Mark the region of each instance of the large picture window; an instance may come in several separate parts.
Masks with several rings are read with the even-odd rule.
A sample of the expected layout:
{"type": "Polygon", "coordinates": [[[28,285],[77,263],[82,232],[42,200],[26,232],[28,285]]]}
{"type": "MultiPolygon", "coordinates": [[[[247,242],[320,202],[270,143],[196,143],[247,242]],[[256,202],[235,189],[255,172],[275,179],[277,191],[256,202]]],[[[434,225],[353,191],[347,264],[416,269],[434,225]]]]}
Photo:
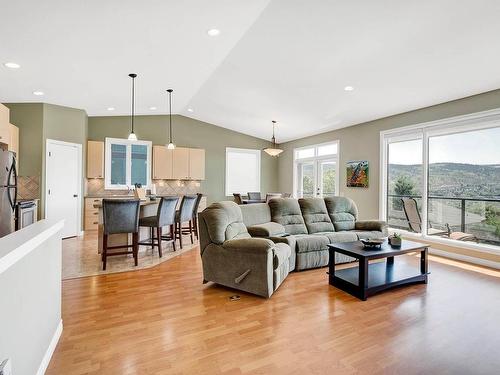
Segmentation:
{"type": "Polygon", "coordinates": [[[225,183],[226,196],[230,196],[234,193],[245,194],[245,195],[249,192],[260,192],[261,154],[261,150],[236,148],[226,148],[226,185],[225,183]]]}
{"type": "Polygon", "coordinates": [[[382,164],[381,189],[381,218],[387,221],[391,228],[438,240],[459,241],[467,247],[488,246],[497,250],[500,245],[500,147],[500,112],[491,111],[482,113],[428,123],[381,133],[382,164]]]}
{"type": "Polygon", "coordinates": [[[132,187],[136,184],[140,184],[144,187],[149,187],[151,179],[150,173],[151,157],[151,142],[145,141],[131,141],[124,139],[106,138],[105,147],[105,189],[126,189],[132,187]]]}
{"type": "Polygon", "coordinates": [[[296,198],[309,197],[325,197],[337,195],[339,187],[338,182],[338,141],[334,141],[328,143],[309,146],[295,149],[294,152],[294,195],[296,198]]]}

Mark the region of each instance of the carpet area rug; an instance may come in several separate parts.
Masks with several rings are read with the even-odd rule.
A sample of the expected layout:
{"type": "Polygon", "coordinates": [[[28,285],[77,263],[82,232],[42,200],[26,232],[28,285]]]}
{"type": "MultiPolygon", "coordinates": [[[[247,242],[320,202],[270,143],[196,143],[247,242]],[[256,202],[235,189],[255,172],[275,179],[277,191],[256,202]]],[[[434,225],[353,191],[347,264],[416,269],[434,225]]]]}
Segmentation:
{"type": "Polygon", "coordinates": [[[139,246],[138,266],[134,266],[134,260],[132,255],[128,255],[108,257],[107,264],[107,269],[103,272],[102,267],[101,257],[97,250],[97,233],[87,233],[83,236],[63,240],[62,251],[62,280],[106,274],[135,271],[152,267],[169,260],[179,255],[197,248],[197,243],[192,245],[188,236],[183,239],[184,244],[182,251],[177,243],[176,250],[174,252],[171,244],[163,243],[162,254],[162,258],[159,257],[158,248],[153,250],[147,246],[139,246]]]}

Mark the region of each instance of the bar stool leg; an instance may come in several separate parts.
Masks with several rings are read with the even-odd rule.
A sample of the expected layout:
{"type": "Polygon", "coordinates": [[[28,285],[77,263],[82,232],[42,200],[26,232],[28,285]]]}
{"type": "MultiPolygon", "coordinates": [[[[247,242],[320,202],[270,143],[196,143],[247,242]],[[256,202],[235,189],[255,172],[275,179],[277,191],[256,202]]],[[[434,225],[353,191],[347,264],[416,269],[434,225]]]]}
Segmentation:
{"type": "Polygon", "coordinates": [[[133,233],[133,253],[135,266],[138,266],[138,233],[133,233]]]}
{"type": "Polygon", "coordinates": [[[103,245],[102,254],[103,270],[106,270],[107,256],[108,239],[108,235],[104,233],[103,238],[103,245]]]}
{"type": "Polygon", "coordinates": [[[176,243],[175,232],[174,225],[170,225],[170,237],[172,241],[173,251],[176,251],[176,243]]]}
{"type": "Polygon", "coordinates": [[[162,255],[162,248],[161,243],[162,233],[162,229],[161,227],[157,227],[157,231],[158,245],[159,256],[161,259],[162,255]]]}
{"type": "Polygon", "coordinates": [[[177,228],[179,238],[180,246],[181,249],[183,249],[183,245],[182,240],[183,242],[182,235],[182,224],[180,221],[178,224],[178,230],[177,228]]]}
{"type": "Polygon", "coordinates": [[[191,243],[194,244],[193,235],[193,229],[192,220],[189,220],[189,228],[191,243]]]}

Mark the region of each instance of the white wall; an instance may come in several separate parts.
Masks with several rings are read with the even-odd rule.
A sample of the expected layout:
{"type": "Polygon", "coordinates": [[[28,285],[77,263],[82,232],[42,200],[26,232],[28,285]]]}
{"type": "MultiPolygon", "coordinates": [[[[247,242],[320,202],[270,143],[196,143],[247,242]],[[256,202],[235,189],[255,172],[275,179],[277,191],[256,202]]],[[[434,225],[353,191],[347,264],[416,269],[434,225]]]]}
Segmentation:
{"type": "Polygon", "coordinates": [[[0,360],[11,358],[13,375],[28,375],[43,374],[48,363],[62,328],[61,311],[61,244],[60,231],[63,222],[51,223],[44,220],[10,235],[0,239],[0,360]]]}

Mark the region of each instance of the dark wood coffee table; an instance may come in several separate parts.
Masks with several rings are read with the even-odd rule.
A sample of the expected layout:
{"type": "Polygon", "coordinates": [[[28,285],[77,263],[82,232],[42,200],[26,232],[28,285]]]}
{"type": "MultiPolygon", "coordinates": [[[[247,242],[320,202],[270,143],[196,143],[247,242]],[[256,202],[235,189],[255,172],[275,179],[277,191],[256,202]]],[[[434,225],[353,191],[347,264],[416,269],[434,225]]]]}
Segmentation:
{"type": "Polygon", "coordinates": [[[428,245],[416,242],[404,240],[401,247],[391,247],[386,240],[379,249],[366,249],[360,241],[329,244],[329,284],[365,301],[369,296],[386,289],[412,283],[427,283],[428,276],[428,245]],[[335,252],[338,252],[350,256],[359,260],[359,266],[339,270],[335,270],[335,252]],[[421,252],[420,267],[401,262],[395,262],[393,257],[413,252],[421,252]],[[374,262],[370,264],[369,261],[386,258],[386,262],[374,262]]]}

